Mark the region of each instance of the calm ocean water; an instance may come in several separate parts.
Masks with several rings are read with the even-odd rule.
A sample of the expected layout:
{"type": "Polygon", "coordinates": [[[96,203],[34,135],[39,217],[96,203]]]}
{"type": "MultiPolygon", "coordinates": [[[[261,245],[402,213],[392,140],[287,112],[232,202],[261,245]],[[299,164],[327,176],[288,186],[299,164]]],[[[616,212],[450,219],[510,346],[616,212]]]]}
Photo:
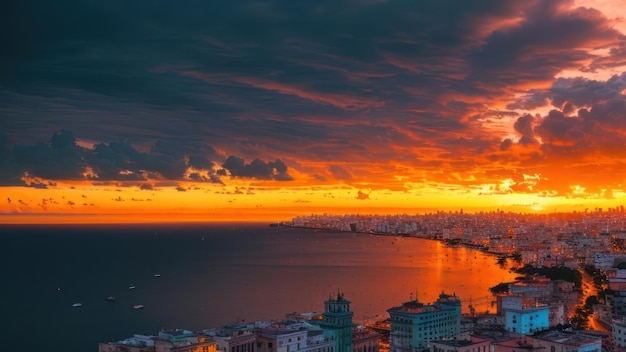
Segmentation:
{"type": "Polygon", "coordinates": [[[284,318],[285,313],[323,311],[323,301],[339,289],[351,301],[356,322],[387,318],[386,309],[406,301],[416,292],[421,302],[432,302],[442,290],[459,295],[466,311],[470,298],[480,311],[496,309],[490,303],[488,288],[498,283],[512,280],[515,275],[496,265],[495,258],[480,252],[464,248],[448,248],[438,242],[429,240],[273,227],[264,224],[204,225],[200,224],[168,225],[146,225],[0,226],[0,276],[3,280],[0,331],[3,350],[33,350],[43,344],[49,351],[97,351],[98,342],[119,340],[137,333],[153,334],[164,328],[183,328],[197,330],[235,322],[284,318]],[[145,305],[144,310],[132,310],[135,304],[145,305]],[[108,295],[116,296],[116,302],[106,302],[108,295]],[[72,308],[72,303],[82,303],[82,308],[72,308]]]}

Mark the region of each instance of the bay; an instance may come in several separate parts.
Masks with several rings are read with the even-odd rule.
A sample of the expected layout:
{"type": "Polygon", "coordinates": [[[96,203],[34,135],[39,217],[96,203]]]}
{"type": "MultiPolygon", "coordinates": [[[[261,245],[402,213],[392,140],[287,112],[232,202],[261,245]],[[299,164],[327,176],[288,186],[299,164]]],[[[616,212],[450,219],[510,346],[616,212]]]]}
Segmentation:
{"type": "Polygon", "coordinates": [[[425,303],[434,301],[441,292],[456,293],[463,302],[463,310],[467,312],[470,299],[479,312],[495,310],[488,288],[498,283],[512,281],[516,274],[496,265],[496,258],[485,253],[462,247],[450,248],[437,241],[413,238],[278,227],[269,227],[265,224],[143,224],[139,225],[60,225],[52,226],[0,225],[0,276],[3,280],[0,331],[4,347],[10,350],[43,343],[53,350],[76,351],[97,351],[97,343],[128,338],[134,333],[155,334],[161,329],[180,328],[199,330],[231,323],[284,318],[285,313],[323,311],[323,301],[340,290],[351,302],[356,324],[388,317],[386,310],[414,297],[425,303]],[[131,309],[136,304],[145,305],[143,310],[131,309]],[[117,297],[113,303],[105,299],[110,295],[117,297]],[[72,308],[73,303],[82,303],[82,308],[72,308]]]}

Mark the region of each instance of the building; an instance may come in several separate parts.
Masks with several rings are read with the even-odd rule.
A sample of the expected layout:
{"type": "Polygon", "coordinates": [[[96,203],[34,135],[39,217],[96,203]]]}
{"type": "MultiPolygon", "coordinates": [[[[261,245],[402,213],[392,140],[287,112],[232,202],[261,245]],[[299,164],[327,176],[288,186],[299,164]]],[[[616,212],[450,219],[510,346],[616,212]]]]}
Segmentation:
{"type": "Polygon", "coordinates": [[[530,279],[516,282],[509,285],[509,290],[512,295],[521,296],[524,300],[524,304],[531,304],[535,302],[539,299],[552,297],[554,285],[550,279],[543,277],[534,277],[530,279]]]}
{"type": "Polygon", "coordinates": [[[145,335],[135,334],[133,337],[115,342],[99,343],[98,351],[101,352],[154,352],[155,350],[153,336],[149,336],[145,335]]]}
{"type": "Polygon", "coordinates": [[[335,352],[336,341],[327,339],[324,335],[324,331],[318,326],[307,321],[301,320],[296,321],[292,320],[277,322],[255,328],[254,332],[256,337],[255,352],[335,352]]]}
{"type": "Polygon", "coordinates": [[[543,348],[547,352],[601,352],[602,348],[602,337],[589,335],[581,332],[576,332],[576,331],[567,333],[554,330],[551,330],[533,335],[532,339],[534,348],[543,348]]]}
{"type": "Polygon", "coordinates": [[[486,339],[481,339],[473,337],[469,340],[451,340],[431,341],[430,346],[430,352],[490,352],[490,340],[486,339]]]}
{"type": "Polygon", "coordinates": [[[489,337],[491,344],[491,352],[546,352],[544,348],[535,348],[532,343],[532,340],[524,335],[514,334],[510,333],[506,333],[490,332],[489,337]]]}
{"type": "Polygon", "coordinates": [[[529,334],[549,328],[549,307],[524,307],[521,309],[509,309],[505,310],[505,330],[513,333],[522,334],[529,334]]]}
{"type": "Polygon", "coordinates": [[[461,307],[461,300],[455,295],[449,295],[442,293],[434,304],[423,304],[416,299],[404,303],[400,306],[391,308],[387,311],[390,315],[390,352],[416,352],[427,348],[430,341],[453,339],[460,333],[461,307]]]}
{"type": "Polygon", "coordinates": [[[324,331],[318,328],[319,329],[307,329],[307,344],[306,349],[302,352],[335,352],[336,343],[335,341],[329,340],[324,336],[324,331]]]}
{"type": "Polygon", "coordinates": [[[212,339],[205,336],[199,336],[188,330],[177,329],[173,330],[161,331],[158,336],[154,339],[155,352],[216,352],[217,348],[216,342],[212,339]]]}
{"type": "Polygon", "coordinates": [[[324,303],[325,308],[322,316],[322,320],[318,323],[324,332],[324,336],[329,340],[335,341],[335,352],[352,352],[352,323],[353,313],[350,309],[350,301],[346,300],[342,293],[337,293],[335,300],[331,297],[326,301],[324,303]]]}
{"type": "Polygon", "coordinates": [[[379,352],[380,344],[380,334],[363,326],[359,326],[354,328],[352,334],[352,352],[379,352]]]}
{"type": "Polygon", "coordinates": [[[613,277],[615,278],[610,278],[608,279],[609,283],[609,289],[613,291],[626,291],[626,278],[620,277],[613,277]]]}
{"type": "Polygon", "coordinates": [[[606,295],[606,299],[611,312],[615,316],[626,316],[626,291],[612,291],[612,293],[606,295]]]}
{"type": "Polygon", "coordinates": [[[626,349],[626,322],[622,319],[612,319],[612,331],[614,340],[614,344],[616,348],[622,349],[626,349]]]}
{"type": "Polygon", "coordinates": [[[216,342],[218,352],[255,352],[256,339],[256,335],[249,331],[243,331],[233,332],[221,331],[211,336],[216,342]]]}
{"type": "Polygon", "coordinates": [[[523,307],[524,299],[521,295],[514,295],[508,294],[506,295],[498,295],[496,298],[497,306],[497,314],[503,316],[505,311],[509,309],[520,309],[523,307]]]}
{"type": "Polygon", "coordinates": [[[595,267],[600,270],[608,270],[614,267],[616,262],[626,261],[626,256],[623,254],[607,252],[595,252],[594,255],[594,261],[593,263],[595,267]]]}
{"type": "Polygon", "coordinates": [[[269,328],[257,329],[255,330],[256,340],[256,352],[293,352],[305,350],[307,345],[307,330],[305,329],[299,330],[283,328],[267,327],[269,328]]]}

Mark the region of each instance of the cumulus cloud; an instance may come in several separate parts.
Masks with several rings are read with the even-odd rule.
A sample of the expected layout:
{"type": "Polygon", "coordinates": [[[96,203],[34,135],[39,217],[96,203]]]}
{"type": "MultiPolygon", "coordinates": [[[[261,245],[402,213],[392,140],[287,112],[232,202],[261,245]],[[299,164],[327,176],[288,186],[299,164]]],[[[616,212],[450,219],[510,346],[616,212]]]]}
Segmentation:
{"type": "Polygon", "coordinates": [[[534,118],[529,114],[525,114],[517,119],[514,125],[514,128],[521,136],[520,140],[517,142],[523,145],[536,144],[538,143],[534,135],[534,129],[533,122],[534,118]]]}
{"type": "Polygon", "coordinates": [[[283,181],[292,180],[292,178],[287,172],[287,166],[279,159],[277,159],[273,162],[266,162],[259,159],[254,159],[248,164],[245,163],[244,159],[231,155],[226,160],[222,165],[223,168],[228,171],[231,176],[236,177],[246,177],[260,179],[273,179],[283,181]]]}
{"type": "MultiPolygon", "coordinates": [[[[0,174],[0,183],[26,185],[37,188],[45,188],[54,182],[45,183],[40,180],[72,180],[83,179],[103,181],[139,182],[140,190],[153,190],[153,183],[141,181],[154,180],[164,181],[171,180],[192,180],[202,182],[221,183],[214,161],[222,158],[213,147],[200,143],[188,143],[173,141],[157,141],[148,152],[142,152],[129,142],[119,142],[99,143],[90,148],[86,148],[77,144],[77,139],[71,131],[63,130],[54,133],[49,142],[30,145],[15,144],[10,148],[6,134],[0,134],[0,164],[6,166],[0,174]],[[196,171],[187,172],[191,169],[196,171]]],[[[224,164],[232,176],[287,181],[292,180],[287,167],[280,159],[268,163],[256,158],[249,164],[244,164],[244,160],[232,155],[224,164]]]]}
{"type": "Polygon", "coordinates": [[[85,164],[82,158],[82,148],[76,144],[76,139],[72,131],[62,130],[59,132],[55,132],[48,143],[38,143],[34,145],[15,145],[13,148],[13,155],[15,162],[22,170],[26,171],[33,176],[49,179],[80,179],[85,164]]]}

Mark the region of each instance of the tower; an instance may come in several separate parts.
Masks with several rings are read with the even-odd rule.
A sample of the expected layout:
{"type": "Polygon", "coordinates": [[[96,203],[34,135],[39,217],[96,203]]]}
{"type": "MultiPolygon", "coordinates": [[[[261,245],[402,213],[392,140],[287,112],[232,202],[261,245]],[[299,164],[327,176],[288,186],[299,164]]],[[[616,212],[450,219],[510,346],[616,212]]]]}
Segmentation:
{"type": "Polygon", "coordinates": [[[352,352],[352,318],[354,313],[350,309],[350,302],[344,298],[343,294],[338,292],[335,300],[331,297],[326,301],[324,303],[325,308],[320,326],[322,327],[325,337],[336,342],[335,352],[352,352]]]}

